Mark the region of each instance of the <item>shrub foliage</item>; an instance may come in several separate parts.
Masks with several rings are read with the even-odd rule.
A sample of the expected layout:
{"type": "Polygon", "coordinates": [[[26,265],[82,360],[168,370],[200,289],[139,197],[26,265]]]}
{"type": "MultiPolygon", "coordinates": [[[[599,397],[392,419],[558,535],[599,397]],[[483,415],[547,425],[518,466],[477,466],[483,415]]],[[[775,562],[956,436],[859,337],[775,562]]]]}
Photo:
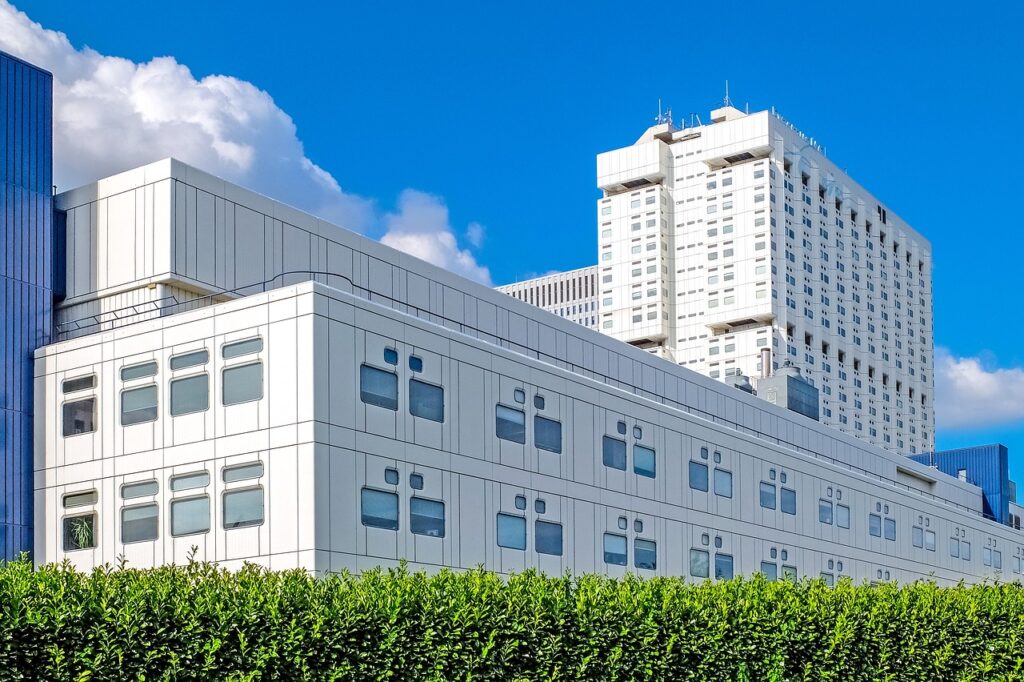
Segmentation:
{"type": "Polygon", "coordinates": [[[841,582],[833,589],[819,581],[771,582],[758,578],[696,584],[673,578],[546,577],[533,571],[505,578],[480,570],[430,575],[398,569],[316,579],[301,571],[272,572],[250,566],[234,574],[203,563],[146,570],[106,568],[82,575],[65,565],[38,568],[22,561],[0,566],[0,679],[149,679],[421,679],[940,680],[1022,679],[1024,675],[1024,590],[1009,584],[941,588],[929,583],[871,586],[841,582]]]}

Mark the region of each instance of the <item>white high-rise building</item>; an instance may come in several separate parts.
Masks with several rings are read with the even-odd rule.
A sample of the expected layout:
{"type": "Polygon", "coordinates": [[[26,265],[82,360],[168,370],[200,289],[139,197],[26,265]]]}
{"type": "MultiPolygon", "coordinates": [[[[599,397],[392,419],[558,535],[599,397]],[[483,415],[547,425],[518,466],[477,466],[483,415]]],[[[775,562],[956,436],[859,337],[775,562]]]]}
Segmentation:
{"type": "Polygon", "coordinates": [[[597,156],[597,179],[604,196],[597,201],[600,331],[714,378],[761,375],[762,358],[770,355],[772,367],[794,363],[819,390],[821,421],[889,450],[907,454],[934,449],[931,244],[826,157],[821,147],[771,110],[746,114],[728,105],[712,112],[709,124],[677,129],[667,120],[648,129],[633,145],[597,156]]]}
{"type": "Polygon", "coordinates": [[[587,327],[597,329],[597,290],[596,286],[597,266],[589,266],[571,271],[553,273],[503,286],[497,288],[497,290],[587,327]]]}

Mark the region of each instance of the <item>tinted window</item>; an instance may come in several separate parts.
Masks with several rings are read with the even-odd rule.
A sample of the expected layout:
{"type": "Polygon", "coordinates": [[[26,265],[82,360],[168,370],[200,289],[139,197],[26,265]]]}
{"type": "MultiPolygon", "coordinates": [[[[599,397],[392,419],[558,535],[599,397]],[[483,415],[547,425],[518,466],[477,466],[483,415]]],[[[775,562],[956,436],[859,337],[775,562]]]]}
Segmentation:
{"type": "Polygon", "coordinates": [[[524,517],[500,513],[497,516],[497,545],[501,547],[518,550],[526,550],[526,521],[524,517]]]}
{"type": "Polygon", "coordinates": [[[634,567],[649,570],[656,570],[657,566],[657,547],[654,541],[639,539],[634,540],[634,567]]]}
{"type": "Polygon", "coordinates": [[[967,541],[961,541],[960,546],[960,554],[962,559],[966,561],[971,561],[971,544],[967,541]]]}
{"type": "Polygon", "coordinates": [[[365,488],[361,492],[361,520],[363,525],[370,527],[397,531],[399,527],[399,499],[397,494],[365,488]]]}
{"type": "Polygon", "coordinates": [[[562,525],[557,523],[542,521],[539,520],[535,522],[535,544],[537,553],[555,555],[561,556],[563,552],[563,534],[562,525]]]}
{"type": "Polygon", "coordinates": [[[62,389],[63,393],[70,393],[93,388],[96,386],[96,375],[89,375],[87,376],[64,380],[62,383],[62,389]]]}
{"type": "Polygon", "coordinates": [[[715,468],[714,473],[714,491],[716,495],[731,498],[732,496],[732,473],[723,469],[715,468]]]}
{"type": "Polygon", "coordinates": [[[829,525],[833,525],[833,507],[832,503],[826,500],[819,500],[819,522],[829,525]]]}
{"type": "Polygon", "coordinates": [[[869,535],[877,537],[881,537],[881,516],[874,514],[869,514],[869,535]]]}
{"type": "Polygon", "coordinates": [[[759,489],[759,502],[761,507],[772,510],[776,509],[776,489],[775,485],[761,481],[759,489]]]}
{"type": "Polygon", "coordinates": [[[170,505],[171,521],[171,533],[175,536],[208,532],[210,525],[209,496],[203,496],[189,499],[173,500],[170,505]]]}
{"type": "Polygon", "coordinates": [[[172,357],[169,362],[170,370],[176,370],[206,364],[209,358],[209,352],[205,349],[196,351],[172,357]]]}
{"type": "Polygon", "coordinates": [[[240,528],[259,525],[264,522],[264,493],[262,487],[225,492],[223,496],[223,528],[228,529],[240,528]]]}
{"type": "Polygon", "coordinates": [[[950,548],[949,552],[951,557],[955,558],[959,558],[960,554],[960,541],[956,538],[950,538],[950,548]]]}
{"type": "Polygon", "coordinates": [[[126,381],[138,379],[156,375],[158,367],[155,361],[145,363],[121,368],[120,375],[122,381],[126,381]]]}
{"type": "Polygon", "coordinates": [[[223,387],[223,402],[225,406],[260,400],[263,396],[263,366],[261,362],[226,368],[222,373],[223,387]]]}
{"type": "Polygon", "coordinates": [[[760,571],[768,581],[773,581],[777,580],[777,566],[775,563],[762,561],[760,567],[760,571]]]}
{"type": "Polygon", "coordinates": [[[654,478],[656,475],[656,455],[654,450],[640,445],[634,445],[633,451],[634,457],[634,472],[639,475],[654,478]]]}
{"type": "Polygon", "coordinates": [[[204,471],[193,474],[188,474],[172,477],[170,481],[170,487],[172,491],[179,491],[204,487],[208,485],[210,478],[209,473],[204,471]]]}
{"type": "Polygon", "coordinates": [[[94,548],[96,547],[96,514],[67,517],[63,518],[63,551],[71,551],[94,548]]]}
{"type": "Polygon", "coordinates": [[[64,403],[62,407],[62,435],[65,437],[94,432],[96,420],[96,398],[88,398],[88,399],[64,403]]]}
{"type": "Polygon", "coordinates": [[[391,410],[398,411],[398,378],[396,374],[378,369],[365,364],[360,366],[360,398],[362,402],[391,410]]]}
{"type": "Polygon", "coordinates": [[[608,467],[624,471],[626,468],[626,442],[607,436],[603,436],[602,444],[603,464],[608,467]]]}
{"type": "Polygon", "coordinates": [[[228,359],[259,352],[263,349],[263,339],[258,337],[256,338],[225,344],[222,348],[222,354],[223,358],[228,359]]]}
{"type": "Polygon", "coordinates": [[[501,405],[496,405],[496,436],[500,439],[508,440],[516,443],[525,444],[526,440],[525,415],[523,411],[501,405]]]}
{"type": "Polygon", "coordinates": [[[884,518],[884,531],[885,539],[895,541],[896,539],[896,521],[891,518],[884,518]]]}
{"type": "Polygon", "coordinates": [[[154,504],[123,508],[121,512],[121,542],[126,544],[130,543],[155,540],[158,535],[158,505],[154,504]]]}
{"type": "Polygon", "coordinates": [[[782,565],[782,575],[783,579],[792,582],[796,582],[798,578],[798,574],[795,566],[782,565]]]}
{"type": "Polygon", "coordinates": [[[709,554],[707,550],[694,549],[690,549],[690,565],[689,570],[691,576],[701,578],[709,578],[709,554]]]}
{"type": "Polygon", "coordinates": [[[715,554],[715,579],[732,579],[734,574],[733,567],[733,558],[730,554],[715,554]]]}
{"type": "Polygon", "coordinates": [[[936,536],[934,531],[928,530],[925,533],[925,549],[929,551],[935,551],[936,547],[936,536]]]}
{"type": "Polygon", "coordinates": [[[64,496],[62,501],[64,508],[70,508],[93,505],[98,501],[98,492],[94,490],[85,492],[69,494],[64,496]]]}
{"type": "Polygon", "coordinates": [[[125,484],[121,488],[121,497],[124,499],[131,499],[135,498],[155,495],[158,491],[159,487],[157,481],[144,481],[144,482],[125,484]]]}
{"type": "Polygon", "coordinates": [[[924,544],[924,532],[922,527],[916,526],[912,526],[912,545],[917,548],[923,548],[924,544]]]}
{"type": "Polygon", "coordinates": [[[689,487],[696,490],[708,492],[708,468],[705,464],[692,460],[689,463],[689,487]]]}
{"type": "Polygon", "coordinates": [[[443,502],[414,497],[410,501],[410,529],[412,533],[432,537],[441,538],[445,537],[445,507],[443,502]]]}
{"type": "Polygon", "coordinates": [[[605,563],[616,565],[627,566],[627,540],[625,536],[615,534],[605,533],[603,537],[604,559],[605,563]]]}
{"type": "Polygon", "coordinates": [[[781,488],[780,493],[781,493],[780,506],[782,512],[786,514],[795,515],[797,506],[796,491],[792,489],[785,488],[781,488]]]}
{"type": "Polygon", "coordinates": [[[208,408],[209,402],[208,375],[204,374],[170,381],[170,414],[174,416],[204,411],[208,408]]]}
{"type": "Polygon", "coordinates": [[[123,390],[121,394],[121,424],[125,426],[148,422],[156,420],[158,415],[157,390],[156,384],[139,388],[123,390]]]}
{"type": "Polygon", "coordinates": [[[263,475],[264,469],[262,461],[255,463],[229,467],[224,469],[222,473],[223,482],[232,482],[259,478],[263,475]]]}
{"type": "Polygon", "coordinates": [[[444,422],[444,392],[442,387],[420,381],[415,379],[410,379],[409,407],[410,413],[414,416],[438,422],[444,422]]]}
{"type": "Polygon", "coordinates": [[[560,422],[537,415],[536,414],[534,419],[535,435],[535,446],[540,449],[556,453],[562,453],[562,428],[560,422]]]}
{"type": "Polygon", "coordinates": [[[835,519],[837,527],[848,529],[850,528],[850,509],[847,505],[837,504],[835,508],[835,519]]]}

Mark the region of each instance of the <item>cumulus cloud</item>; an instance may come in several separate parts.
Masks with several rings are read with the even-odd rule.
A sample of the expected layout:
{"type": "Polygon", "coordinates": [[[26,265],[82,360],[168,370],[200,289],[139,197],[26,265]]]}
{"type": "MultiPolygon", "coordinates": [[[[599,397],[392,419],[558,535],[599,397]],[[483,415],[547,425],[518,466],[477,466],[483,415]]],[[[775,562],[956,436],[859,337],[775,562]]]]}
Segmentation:
{"type": "MultiPolygon", "coordinates": [[[[276,105],[271,96],[252,83],[221,74],[198,78],[172,57],[158,57],[142,64],[87,48],[77,49],[65,34],[44,28],[5,0],[0,0],[0,49],[51,71],[54,77],[54,182],[63,190],[170,156],[359,232],[378,232],[385,217],[374,200],[344,191],[333,176],[306,156],[293,119],[276,105]]],[[[425,228],[409,232],[417,234],[418,239],[392,239],[392,244],[436,263],[454,263],[463,272],[486,273],[470,252],[460,249],[450,226],[435,221],[432,225],[441,232],[430,234],[425,228]]],[[[475,243],[475,232],[467,233],[470,243],[475,243]]]]}
{"type": "Polygon", "coordinates": [[[936,425],[941,430],[977,428],[1015,423],[1024,421],[1024,368],[990,368],[977,357],[956,357],[945,348],[937,348],[935,361],[936,399],[936,425]]]}
{"type": "Polygon", "coordinates": [[[477,248],[481,247],[485,238],[485,230],[484,226],[476,222],[471,222],[467,228],[466,232],[466,236],[471,245],[477,248]]]}
{"type": "Polygon", "coordinates": [[[396,211],[385,215],[386,233],[381,240],[384,244],[411,254],[460,275],[487,285],[492,285],[488,268],[478,264],[470,251],[459,248],[455,234],[450,224],[447,207],[439,197],[415,190],[404,190],[399,197],[396,211]]]}

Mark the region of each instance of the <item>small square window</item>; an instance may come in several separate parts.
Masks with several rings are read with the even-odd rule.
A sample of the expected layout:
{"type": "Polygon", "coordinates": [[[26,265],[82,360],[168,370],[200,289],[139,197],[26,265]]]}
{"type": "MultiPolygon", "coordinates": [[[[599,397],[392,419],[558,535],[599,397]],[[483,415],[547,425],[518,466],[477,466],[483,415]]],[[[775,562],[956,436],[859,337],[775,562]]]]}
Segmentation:
{"type": "Polygon", "coordinates": [[[617,432],[621,435],[626,435],[626,423],[623,421],[618,421],[617,424],[617,432]]]}
{"type": "Polygon", "coordinates": [[[392,348],[385,348],[383,354],[385,363],[392,365],[398,365],[399,356],[397,350],[392,348]]]}
{"type": "Polygon", "coordinates": [[[642,437],[642,431],[641,427],[637,426],[633,426],[633,437],[636,439],[641,439],[642,437]]]}
{"type": "Polygon", "coordinates": [[[535,414],[534,423],[535,446],[539,449],[560,454],[562,450],[562,444],[561,423],[557,421],[543,417],[535,414]]]}
{"type": "Polygon", "coordinates": [[[390,468],[386,468],[384,477],[387,484],[392,485],[397,485],[399,482],[399,473],[396,469],[390,468]]]}
{"type": "Polygon", "coordinates": [[[527,505],[527,501],[525,496],[521,495],[517,495],[514,500],[514,504],[516,509],[521,510],[525,510],[527,505]]]}
{"type": "Polygon", "coordinates": [[[518,388],[514,390],[514,400],[516,403],[523,404],[525,403],[525,391],[518,388]]]}
{"type": "Polygon", "coordinates": [[[398,411],[398,378],[395,373],[381,370],[363,363],[360,367],[360,398],[362,402],[389,410],[398,411]]]}
{"type": "Polygon", "coordinates": [[[644,528],[643,520],[639,519],[634,519],[634,532],[638,533],[642,533],[644,528]]]}
{"type": "Polygon", "coordinates": [[[535,499],[535,513],[542,514],[546,513],[546,502],[542,499],[535,499]]]}
{"type": "Polygon", "coordinates": [[[409,483],[410,487],[414,490],[422,490],[424,487],[424,477],[420,474],[414,473],[410,475],[409,483]]]}
{"type": "Polygon", "coordinates": [[[409,369],[414,372],[423,372],[423,360],[418,356],[413,355],[409,357],[409,369]]]}
{"type": "Polygon", "coordinates": [[[617,527],[621,530],[627,530],[627,520],[625,516],[620,516],[617,520],[617,527]]]}
{"type": "Polygon", "coordinates": [[[410,415],[437,422],[444,422],[444,388],[414,379],[410,379],[409,392],[409,405],[410,415]]]}
{"type": "Polygon", "coordinates": [[[767,581],[777,581],[777,564],[772,562],[762,561],[760,567],[760,571],[767,581]]]}
{"type": "Polygon", "coordinates": [[[734,577],[734,568],[732,555],[716,553],[715,558],[715,579],[729,580],[734,577]]]}
{"type": "Polygon", "coordinates": [[[441,538],[445,537],[445,507],[443,502],[416,497],[411,497],[410,502],[410,531],[414,534],[430,537],[441,538]]]}
{"type": "Polygon", "coordinates": [[[545,398],[539,394],[534,396],[534,405],[536,409],[541,410],[545,409],[545,398]]]}

